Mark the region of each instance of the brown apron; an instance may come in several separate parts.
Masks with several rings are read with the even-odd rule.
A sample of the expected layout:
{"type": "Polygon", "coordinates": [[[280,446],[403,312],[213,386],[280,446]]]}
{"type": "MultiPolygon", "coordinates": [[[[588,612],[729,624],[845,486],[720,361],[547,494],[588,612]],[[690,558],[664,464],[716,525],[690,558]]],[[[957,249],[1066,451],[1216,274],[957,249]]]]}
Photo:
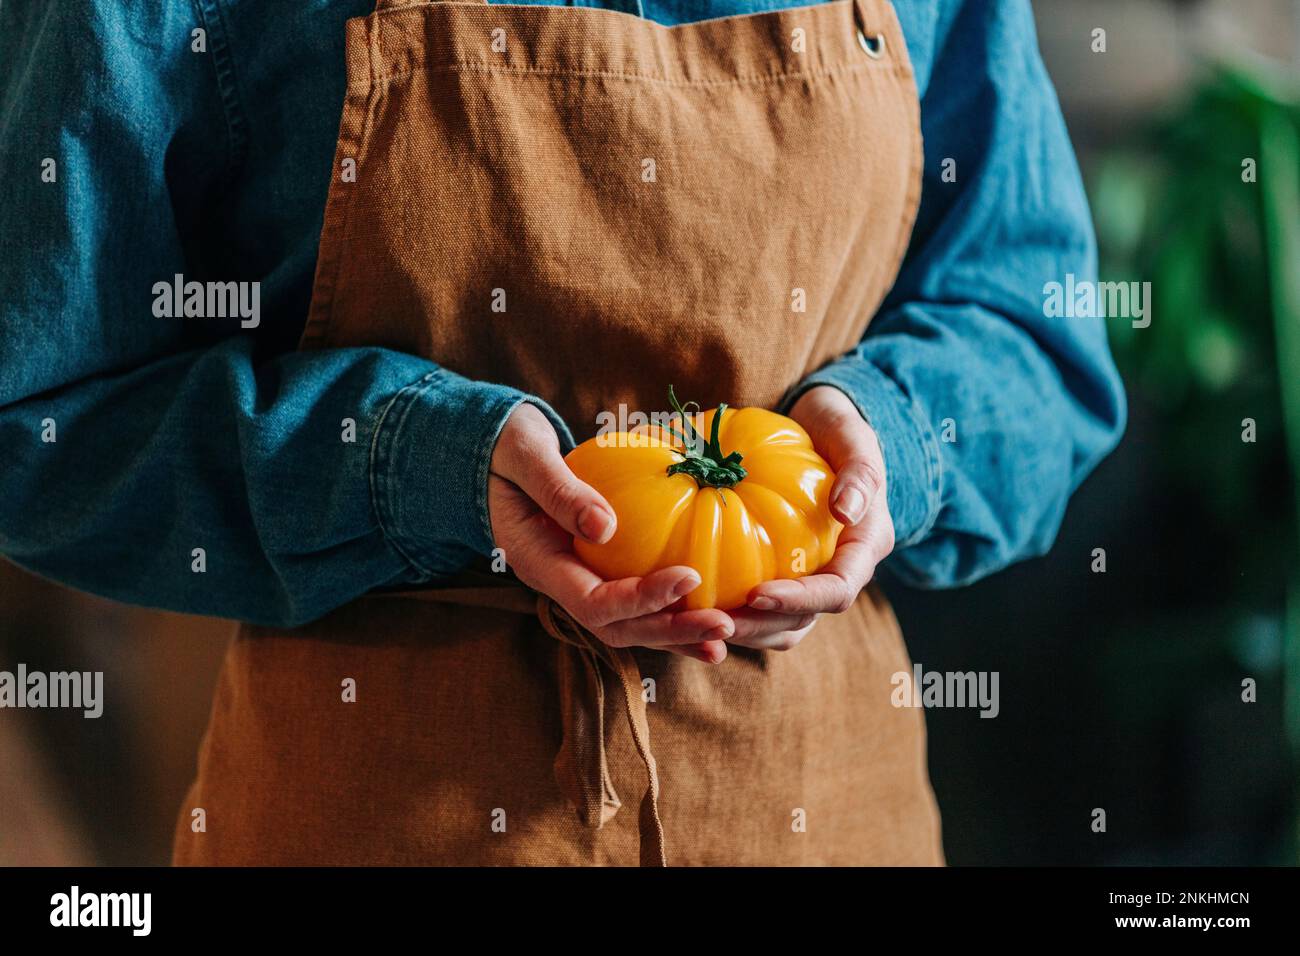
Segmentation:
{"type": "MultiPolygon", "coordinates": [[[[389,2],[347,25],[348,89],[334,168],[356,160],[356,180],[335,177],[328,200],[305,349],[377,345],[422,355],[470,378],[505,383],[546,398],[582,439],[594,433],[600,411],[663,409],[667,384],[700,403],[773,406],[803,375],[855,346],[896,274],[920,198],[921,150],[917,95],[899,24],[887,0],[845,1],[666,28],[626,14],[583,8],[389,2]]],[[[293,633],[245,625],[228,651],[195,781],[177,824],[176,862],[203,864],[941,864],[938,814],[928,780],[922,712],[892,707],[890,676],[911,666],[892,610],[873,586],[843,615],[826,615],[796,649],[783,653],[737,649],[718,667],[651,650],[610,650],[508,574],[466,574],[442,589],[367,596],[293,633]],[[345,679],[355,679],[356,701],[341,699],[345,679]],[[203,808],[204,830],[194,829],[192,809],[203,808]]]]}

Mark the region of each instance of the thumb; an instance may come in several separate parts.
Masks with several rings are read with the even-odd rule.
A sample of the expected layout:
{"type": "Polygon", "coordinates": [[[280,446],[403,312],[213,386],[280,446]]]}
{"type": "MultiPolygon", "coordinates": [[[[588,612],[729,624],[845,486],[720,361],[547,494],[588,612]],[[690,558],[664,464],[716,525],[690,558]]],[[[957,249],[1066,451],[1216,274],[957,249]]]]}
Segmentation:
{"type": "Polygon", "coordinates": [[[848,526],[856,525],[867,513],[877,496],[884,492],[885,484],[883,464],[877,456],[859,456],[851,459],[842,466],[837,476],[829,498],[832,515],[848,526]]]}
{"type": "Polygon", "coordinates": [[[577,478],[562,457],[554,429],[546,418],[531,406],[520,406],[522,428],[509,430],[501,437],[508,447],[499,448],[500,454],[494,456],[494,470],[517,486],[551,518],[568,532],[598,544],[608,541],[616,530],[616,519],[612,507],[594,488],[577,478]]]}

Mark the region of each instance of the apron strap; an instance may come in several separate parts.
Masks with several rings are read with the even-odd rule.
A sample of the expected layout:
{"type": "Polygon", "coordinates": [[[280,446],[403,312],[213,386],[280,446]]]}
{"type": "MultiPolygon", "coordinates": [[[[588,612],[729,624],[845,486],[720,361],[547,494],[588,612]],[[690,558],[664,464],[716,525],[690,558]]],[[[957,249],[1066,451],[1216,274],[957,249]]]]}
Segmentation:
{"type": "Polygon", "coordinates": [[[618,678],[622,706],[637,753],[644,767],[648,784],[639,811],[640,866],[667,866],[664,831],[659,808],[660,787],[656,761],[651,748],[646,704],[639,667],[630,649],[610,647],[582,626],[554,601],[519,584],[502,585],[498,575],[494,586],[475,586],[486,575],[461,576],[470,586],[370,593],[373,598],[401,598],[459,604],[536,615],[544,630],[557,641],[557,669],[563,738],[554,762],[555,780],[585,826],[599,830],[622,806],[610,776],[605,740],[606,671],[618,678]]]}
{"type": "Polygon", "coordinates": [[[624,708],[633,740],[647,775],[647,788],[641,803],[639,821],[641,866],[667,866],[664,835],[659,809],[659,783],[656,761],[650,747],[650,735],[641,674],[630,649],[610,647],[586,630],[548,596],[538,594],[537,615],[546,631],[576,653],[560,654],[562,708],[566,711],[564,740],[555,762],[555,770],[562,787],[571,787],[568,795],[586,825],[598,828],[615,814],[621,805],[610,780],[604,742],[604,680],[600,666],[602,662],[620,679],[624,708]],[[594,704],[588,712],[580,711],[594,704]],[[585,692],[573,693],[581,687],[585,692]]]}

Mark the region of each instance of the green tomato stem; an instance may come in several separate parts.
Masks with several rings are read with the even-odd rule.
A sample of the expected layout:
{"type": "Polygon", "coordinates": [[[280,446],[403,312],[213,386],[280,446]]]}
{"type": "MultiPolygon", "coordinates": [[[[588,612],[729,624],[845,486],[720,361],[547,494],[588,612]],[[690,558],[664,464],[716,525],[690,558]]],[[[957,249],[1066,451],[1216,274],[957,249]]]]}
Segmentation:
{"type": "Polygon", "coordinates": [[[674,387],[669,385],[669,398],[674,410],[682,417],[685,435],[671,428],[666,429],[684,443],[683,460],[670,465],[667,469],[667,475],[683,473],[695,479],[699,487],[729,488],[734,486],[746,477],[747,473],[740,463],[743,459],[739,452],[723,453],[719,441],[721,419],[728,405],[720,404],[713,419],[710,438],[707,444],[693,425],[687,407],[698,404],[693,402],[683,406],[676,397],[674,387]]]}

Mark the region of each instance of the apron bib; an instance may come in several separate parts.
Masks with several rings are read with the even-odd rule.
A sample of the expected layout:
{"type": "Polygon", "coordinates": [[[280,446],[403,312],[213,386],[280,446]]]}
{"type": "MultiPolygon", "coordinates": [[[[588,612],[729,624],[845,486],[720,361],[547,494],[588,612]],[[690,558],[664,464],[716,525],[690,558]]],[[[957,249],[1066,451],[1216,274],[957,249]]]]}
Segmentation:
{"type": "MultiPolygon", "coordinates": [[[[922,159],[917,94],[900,27],[888,0],[853,0],[670,27],[595,8],[381,2],[373,15],[347,23],[348,86],[334,170],[355,159],[356,179],[331,183],[304,349],[377,345],[424,356],[467,377],[509,384],[547,399],[582,440],[596,432],[600,413],[662,410],[667,386],[703,405],[773,405],[807,373],[855,346],[896,275],[919,203],[922,159]]],[[[928,779],[922,711],[891,706],[891,675],[912,670],[893,612],[874,585],[843,615],[826,615],[796,649],[782,653],[736,649],[716,668],[655,650],[611,650],[509,575],[469,571],[442,588],[368,595],[295,632],[242,626],[226,657],[195,780],[178,821],[175,860],[185,864],[942,864],[938,814],[928,779]],[[202,807],[207,829],[192,832],[192,809],[202,807]],[[355,679],[356,702],[340,699],[345,679],[355,679]]]]}

